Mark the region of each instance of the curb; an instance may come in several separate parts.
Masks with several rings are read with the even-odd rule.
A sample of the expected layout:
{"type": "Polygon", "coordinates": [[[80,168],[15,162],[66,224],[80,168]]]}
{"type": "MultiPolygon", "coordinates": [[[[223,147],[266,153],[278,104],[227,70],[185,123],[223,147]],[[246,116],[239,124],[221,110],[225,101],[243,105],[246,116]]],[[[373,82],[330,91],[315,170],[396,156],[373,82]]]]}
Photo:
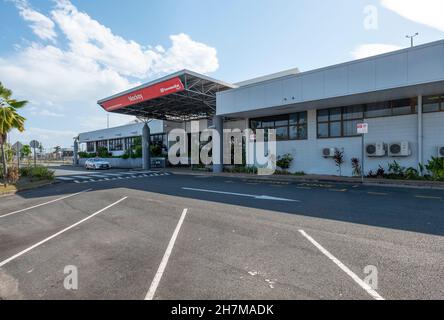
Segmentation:
{"type": "Polygon", "coordinates": [[[367,180],[363,182],[360,180],[352,181],[348,180],[324,179],[305,179],[302,177],[297,179],[279,178],[261,178],[257,176],[250,176],[230,174],[214,174],[210,172],[185,172],[169,171],[175,175],[190,175],[199,176],[204,175],[208,176],[221,177],[231,179],[241,179],[250,182],[274,184],[286,184],[284,185],[309,183],[334,184],[359,185],[379,187],[399,188],[418,189],[440,190],[444,190],[444,183],[442,184],[425,183],[423,184],[412,181],[405,183],[396,183],[395,181],[387,180],[379,181],[367,180]]]}

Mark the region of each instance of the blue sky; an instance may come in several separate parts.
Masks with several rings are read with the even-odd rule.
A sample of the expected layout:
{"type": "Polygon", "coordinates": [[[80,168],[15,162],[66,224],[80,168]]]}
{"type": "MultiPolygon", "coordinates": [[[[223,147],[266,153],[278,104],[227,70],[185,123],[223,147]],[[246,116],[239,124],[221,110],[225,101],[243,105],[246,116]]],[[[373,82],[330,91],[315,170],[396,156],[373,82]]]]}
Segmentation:
{"type": "MultiPolygon", "coordinates": [[[[14,132],[10,139],[25,141],[36,137],[48,148],[58,145],[72,146],[72,136],[79,132],[103,128],[106,124],[106,114],[94,103],[97,99],[176,70],[188,68],[231,83],[295,67],[304,71],[408,46],[407,33],[419,32],[417,44],[443,39],[444,29],[444,0],[240,0],[213,1],[193,0],[184,1],[108,0],[27,0],[0,0],[0,81],[13,90],[17,96],[32,101],[23,113],[27,118],[27,133],[19,135],[14,132]]],[[[123,124],[132,119],[111,115],[112,125],[123,124]]]]}

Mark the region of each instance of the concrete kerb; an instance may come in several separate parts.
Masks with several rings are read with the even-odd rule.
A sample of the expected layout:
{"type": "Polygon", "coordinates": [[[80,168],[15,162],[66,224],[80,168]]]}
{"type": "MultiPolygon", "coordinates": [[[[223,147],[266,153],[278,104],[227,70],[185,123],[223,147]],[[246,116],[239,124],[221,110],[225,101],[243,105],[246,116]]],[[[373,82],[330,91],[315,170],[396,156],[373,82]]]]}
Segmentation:
{"type": "Polygon", "coordinates": [[[360,178],[328,176],[317,176],[313,175],[301,176],[261,176],[244,174],[224,173],[201,172],[197,171],[180,170],[170,169],[169,172],[173,174],[182,175],[207,176],[222,177],[227,178],[240,179],[249,182],[272,184],[279,184],[284,185],[310,183],[319,183],[324,184],[326,183],[333,184],[361,185],[370,186],[390,187],[403,188],[425,189],[438,190],[444,190],[444,182],[426,181],[415,181],[370,179],[366,179],[363,184],[360,178]]]}

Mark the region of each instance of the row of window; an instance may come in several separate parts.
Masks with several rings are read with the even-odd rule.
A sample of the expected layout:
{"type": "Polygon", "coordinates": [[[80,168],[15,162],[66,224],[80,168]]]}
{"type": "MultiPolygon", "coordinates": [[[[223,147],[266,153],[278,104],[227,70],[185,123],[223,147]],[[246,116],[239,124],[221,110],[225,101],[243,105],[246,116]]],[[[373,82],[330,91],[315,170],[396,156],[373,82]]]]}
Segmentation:
{"type": "Polygon", "coordinates": [[[435,112],[444,111],[444,95],[440,95],[436,96],[431,96],[423,98],[423,111],[424,113],[435,112]]]}
{"type": "Polygon", "coordinates": [[[276,129],[276,136],[277,140],[281,141],[288,140],[302,140],[307,139],[307,112],[300,112],[298,113],[290,114],[272,117],[263,118],[257,119],[252,119],[250,122],[250,128],[254,130],[258,129],[262,129],[266,130],[271,129],[276,129]]]}
{"type": "MultiPolygon", "coordinates": [[[[357,130],[357,124],[362,123],[365,119],[381,117],[387,117],[413,114],[417,114],[417,98],[412,98],[357,105],[317,110],[317,138],[324,138],[351,137],[358,135],[357,130]]],[[[254,119],[250,120],[250,128],[254,130],[259,129],[276,129],[277,136],[277,140],[303,140],[307,139],[307,111],[293,114],[254,119]]],[[[423,97],[423,113],[444,111],[444,94],[437,96],[423,97]]]]}
{"type": "MultiPolygon", "coordinates": [[[[93,152],[98,149],[103,147],[108,149],[110,152],[115,151],[122,151],[135,148],[136,143],[136,139],[140,139],[142,137],[130,137],[128,138],[123,138],[107,140],[103,140],[95,142],[87,142],[87,152],[93,152]]],[[[163,134],[155,134],[151,136],[151,143],[156,144],[163,144],[165,135],[163,134]]]]}

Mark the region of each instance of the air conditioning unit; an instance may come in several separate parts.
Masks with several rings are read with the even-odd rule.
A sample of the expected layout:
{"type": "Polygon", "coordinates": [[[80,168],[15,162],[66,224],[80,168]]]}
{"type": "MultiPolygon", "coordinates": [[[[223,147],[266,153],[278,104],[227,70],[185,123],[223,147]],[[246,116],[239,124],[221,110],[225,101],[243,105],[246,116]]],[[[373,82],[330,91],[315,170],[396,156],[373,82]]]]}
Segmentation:
{"type": "Polygon", "coordinates": [[[322,156],[325,158],[329,158],[334,157],[337,149],[335,148],[323,148],[322,152],[322,156]]]}
{"type": "Polygon", "coordinates": [[[366,145],[366,153],[368,157],[382,157],[386,156],[387,152],[387,146],[385,143],[381,142],[376,142],[378,143],[370,143],[366,145]]]}
{"type": "Polygon", "coordinates": [[[409,142],[400,142],[398,143],[391,143],[389,146],[389,156],[392,157],[407,157],[411,155],[412,154],[409,142]]]}
{"type": "Polygon", "coordinates": [[[439,146],[438,149],[438,157],[444,157],[444,146],[439,146]]]}

